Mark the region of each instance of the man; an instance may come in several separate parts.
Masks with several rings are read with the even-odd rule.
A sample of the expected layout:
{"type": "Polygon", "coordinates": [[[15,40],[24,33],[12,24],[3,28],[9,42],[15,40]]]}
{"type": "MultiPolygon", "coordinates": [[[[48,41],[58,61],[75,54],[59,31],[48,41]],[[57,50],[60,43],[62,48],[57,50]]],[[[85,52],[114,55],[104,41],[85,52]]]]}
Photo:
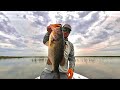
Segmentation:
{"type": "MultiPolygon", "coordinates": [[[[73,45],[68,39],[68,37],[71,31],[71,26],[69,24],[65,24],[62,28],[64,36],[64,40],[66,45],[64,46],[66,46],[64,52],[64,58],[65,62],[64,60],[64,65],[59,65],[60,77],[60,79],[71,79],[73,75],[75,64],[74,50],[74,46],[73,45]],[[68,62],[69,60],[69,64],[68,62]]],[[[41,74],[40,78],[43,79],[54,79],[54,73],[51,73],[51,70],[52,66],[50,61],[48,60],[46,64],[46,66],[41,74]]],[[[49,25],[47,28],[47,32],[44,37],[43,42],[44,44],[48,46],[49,37],[52,30],[49,25]]]]}

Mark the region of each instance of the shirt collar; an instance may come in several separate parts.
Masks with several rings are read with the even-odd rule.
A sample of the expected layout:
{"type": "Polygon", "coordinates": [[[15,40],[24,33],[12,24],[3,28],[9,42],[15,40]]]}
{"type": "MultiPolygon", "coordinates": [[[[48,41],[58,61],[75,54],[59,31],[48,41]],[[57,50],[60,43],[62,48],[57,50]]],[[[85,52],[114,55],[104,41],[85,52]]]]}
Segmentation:
{"type": "Polygon", "coordinates": [[[65,41],[68,41],[68,38],[64,38],[65,41]]]}

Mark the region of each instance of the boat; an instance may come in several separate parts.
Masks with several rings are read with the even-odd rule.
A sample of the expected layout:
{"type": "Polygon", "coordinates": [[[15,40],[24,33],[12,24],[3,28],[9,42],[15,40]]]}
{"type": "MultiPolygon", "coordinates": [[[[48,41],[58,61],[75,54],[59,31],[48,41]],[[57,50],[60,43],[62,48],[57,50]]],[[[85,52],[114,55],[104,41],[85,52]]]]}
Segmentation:
{"type": "MultiPolygon", "coordinates": [[[[88,78],[80,74],[73,72],[73,76],[72,79],[88,79],[88,78]]],[[[40,79],[40,76],[39,76],[34,79],[40,79]]],[[[68,68],[69,66],[69,60],[68,62],[68,68]]]]}
{"type": "MultiPolygon", "coordinates": [[[[72,79],[88,79],[88,78],[80,74],[74,72],[73,75],[72,79]]],[[[34,79],[40,79],[40,76],[39,76],[34,79]]]]}
{"type": "Polygon", "coordinates": [[[80,74],[74,72],[72,79],[88,79],[88,78],[80,74]]]}

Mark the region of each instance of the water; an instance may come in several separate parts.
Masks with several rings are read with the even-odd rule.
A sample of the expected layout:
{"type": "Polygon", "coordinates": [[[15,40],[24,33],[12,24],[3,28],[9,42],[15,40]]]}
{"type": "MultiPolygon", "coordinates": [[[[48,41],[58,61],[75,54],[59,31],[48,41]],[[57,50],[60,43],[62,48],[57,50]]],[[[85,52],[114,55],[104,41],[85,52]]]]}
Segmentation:
{"type": "Polygon", "coordinates": [[[46,60],[46,58],[14,58],[10,59],[0,59],[0,79],[33,79],[39,76],[44,68],[46,60]]]}
{"type": "MultiPolygon", "coordinates": [[[[75,56],[76,60],[75,72],[83,75],[91,79],[120,79],[120,57],[76,57],[75,56]]],[[[12,58],[10,59],[0,59],[0,79],[33,79],[40,75],[45,66],[47,58],[12,58]]]]}
{"type": "Polygon", "coordinates": [[[76,72],[86,76],[87,77],[91,79],[120,79],[120,57],[76,57],[76,69],[75,67],[76,72]]]}

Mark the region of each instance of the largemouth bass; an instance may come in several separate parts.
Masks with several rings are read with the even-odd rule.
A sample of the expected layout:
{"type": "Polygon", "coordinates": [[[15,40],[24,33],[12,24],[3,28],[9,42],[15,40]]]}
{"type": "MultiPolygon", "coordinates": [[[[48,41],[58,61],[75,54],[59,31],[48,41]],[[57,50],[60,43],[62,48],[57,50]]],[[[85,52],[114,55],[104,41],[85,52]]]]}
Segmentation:
{"type": "Polygon", "coordinates": [[[62,25],[60,24],[52,24],[54,25],[50,25],[50,26],[52,30],[52,31],[49,38],[48,51],[48,58],[50,61],[52,65],[52,72],[57,74],[56,77],[56,79],[59,79],[60,78],[59,69],[59,65],[63,62],[64,58],[64,44],[65,46],[64,38],[62,30],[62,25]]]}

